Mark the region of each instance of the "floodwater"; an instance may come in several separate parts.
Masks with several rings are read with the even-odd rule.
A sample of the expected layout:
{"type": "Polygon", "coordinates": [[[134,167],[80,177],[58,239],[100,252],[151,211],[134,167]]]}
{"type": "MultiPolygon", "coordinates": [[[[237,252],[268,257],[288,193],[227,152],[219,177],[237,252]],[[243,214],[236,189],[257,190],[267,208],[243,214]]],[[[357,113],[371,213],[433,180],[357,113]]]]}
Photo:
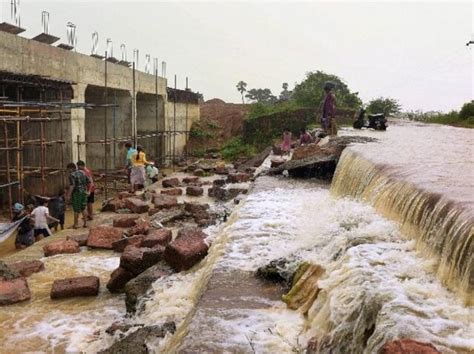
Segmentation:
{"type": "Polygon", "coordinates": [[[119,259],[111,252],[84,251],[74,256],[55,256],[45,260],[46,271],[32,275],[29,280],[33,301],[0,309],[0,352],[34,351],[39,352],[97,352],[119,339],[103,332],[112,322],[123,319],[131,323],[158,325],[171,320],[176,322],[177,333],[147,344],[152,352],[197,352],[286,353],[303,351],[311,338],[317,337],[320,351],[374,353],[388,340],[403,337],[431,343],[444,353],[469,353],[474,351],[474,309],[467,306],[464,298],[439,274],[443,257],[437,254],[445,245],[435,241],[426,248],[434,251],[427,255],[422,245],[431,240],[439,240],[443,232],[451,237],[449,245],[459,251],[453,268],[446,258],[445,268],[458,279],[463,279],[472,261],[470,218],[473,202],[472,184],[473,158],[472,132],[463,129],[438,126],[419,126],[404,123],[390,126],[388,132],[346,131],[341,133],[368,135],[380,138],[380,142],[350,147],[342,158],[332,186],[310,180],[292,180],[282,177],[259,177],[250,193],[233,212],[228,222],[205,230],[212,245],[208,256],[194,268],[156,281],[144,302],[144,309],[134,317],[125,318],[123,296],[110,295],[102,286],[99,298],[50,301],[49,290],[53,279],[65,276],[99,274],[104,285],[119,259]],[[291,269],[304,261],[319,265],[326,270],[317,285],[321,290],[305,315],[290,309],[280,300],[281,288],[256,279],[253,274],[260,267],[277,258],[286,258],[291,269]],[[443,231],[426,237],[422,234],[436,227],[443,231]],[[430,213],[416,214],[416,210],[424,208],[430,213]],[[460,250],[454,239],[464,242],[460,250]],[[383,202],[383,197],[394,202],[383,202]]]}

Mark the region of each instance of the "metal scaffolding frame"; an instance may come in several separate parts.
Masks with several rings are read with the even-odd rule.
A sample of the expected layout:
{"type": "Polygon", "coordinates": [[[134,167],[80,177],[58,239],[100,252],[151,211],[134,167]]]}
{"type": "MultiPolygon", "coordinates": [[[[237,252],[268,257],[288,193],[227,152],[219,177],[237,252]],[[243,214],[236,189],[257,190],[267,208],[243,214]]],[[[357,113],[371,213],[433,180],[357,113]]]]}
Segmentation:
{"type": "Polygon", "coordinates": [[[26,193],[24,182],[26,176],[36,176],[41,178],[41,189],[42,195],[46,194],[46,183],[49,176],[60,174],[62,186],[65,186],[66,173],[65,164],[64,148],[59,148],[60,154],[58,165],[54,167],[48,166],[46,157],[48,148],[55,145],[65,146],[66,142],[64,138],[64,122],[70,119],[71,109],[88,109],[104,107],[104,139],[87,140],[81,141],[80,135],[70,148],[76,146],[80,160],[81,145],[98,144],[104,144],[104,162],[102,174],[104,178],[104,194],[107,199],[108,187],[107,176],[112,178],[117,175],[117,171],[109,170],[108,165],[109,156],[108,145],[113,144],[113,157],[116,162],[116,144],[131,141],[137,145],[141,140],[156,139],[155,152],[158,164],[162,166],[170,163],[174,167],[177,159],[187,156],[187,147],[182,154],[177,154],[176,145],[177,136],[185,134],[185,141],[187,145],[189,135],[188,118],[188,104],[192,98],[188,86],[188,78],[186,78],[186,90],[177,90],[177,78],[175,74],[174,88],[167,88],[168,101],[173,103],[173,116],[164,119],[164,126],[160,129],[160,118],[159,109],[165,109],[162,113],[166,117],[166,106],[160,107],[160,99],[158,81],[158,68],[155,68],[155,131],[142,134],[137,134],[136,68],[132,66],[132,130],[130,135],[116,136],[116,91],[113,104],[108,102],[108,62],[104,60],[104,96],[102,104],[78,103],[68,102],[64,100],[63,90],[66,84],[70,87],[75,83],[46,78],[36,75],[26,75],[0,72],[0,85],[16,86],[17,92],[16,101],[8,100],[4,91],[0,93],[0,134],[3,138],[3,145],[0,138],[0,160],[5,161],[0,163],[0,191],[7,189],[9,207],[16,201],[25,202],[26,193]],[[23,100],[19,91],[24,85],[35,86],[41,89],[47,88],[59,91],[59,100],[45,102],[45,97],[41,96],[39,100],[23,100]],[[29,145],[38,146],[40,153],[39,166],[25,166],[23,156],[24,148],[29,145]],[[179,100],[185,102],[185,129],[180,131],[177,127],[177,111],[176,106],[179,100]],[[48,140],[45,134],[48,124],[52,122],[59,122],[59,138],[48,140]],[[38,129],[40,137],[36,139],[26,139],[24,132],[34,124],[38,129]],[[112,122],[113,132],[112,137],[108,137],[108,126],[112,122]],[[112,118],[110,122],[108,107],[113,107],[112,118]],[[160,152],[165,147],[165,151],[160,152]],[[164,137],[165,141],[160,140],[164,137]]]}

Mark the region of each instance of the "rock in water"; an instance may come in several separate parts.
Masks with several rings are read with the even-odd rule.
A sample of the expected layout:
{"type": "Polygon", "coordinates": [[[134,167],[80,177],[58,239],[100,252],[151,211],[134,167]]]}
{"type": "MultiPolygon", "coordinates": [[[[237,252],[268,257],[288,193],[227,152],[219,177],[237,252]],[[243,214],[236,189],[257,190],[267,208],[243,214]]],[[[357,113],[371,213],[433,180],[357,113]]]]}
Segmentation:
{"type": "Polygon", "coordinates": [[[207,254],[209,247],[204,240],[206,236],[199,228],[186,228],[180,230],[176,239],[166,246],[164,257],[166,262],[177,271],[180,271],[189,269],[205,257],[207,254]]]}
{"type": "Polygon", "coordinates": [[[176,331],[176,326],[174,322],[168,322],[160,326],[152,326],[142,327],[130,334],[120,340],[107,349],[99,352],[101,354],[117,354],[121,353],[124,354],[128,353],[139,354],[147,354],[153,352],[152,350],[147,348],[147,343],[158,338],[164,338],[168,332],[172,334],[176,331]]]}
{"type": "Polygon", "coordinates": [[[90,229],[89,233],[89,237],[87,242],[87,246],[93,248],[113,249],[113,243],[122,239],[123,237],[123,232],[121,229],[109,226],[98,226],[90,229]]]}
{"type": "Polygon", "coordinates": [[[200,181],[199,177],[195,176],[189,176],[184,178],[183,179],[183,183],[188,184],[196,184],[200,183],[200,181]]]}
{"type": "Polygon", "coordinates": [[[441,352],[436,349],[432,344],[419,342],[411,339],[402,339],[385,343],[380,352],[382,354],[436,354],[441,352]]]}
{"type": "Polygon", "coordinates": [[[21,276],[26,277],[27,277],[34,273],[39,272],[44,270],[44,263],[38,260],[34,260],[26,261],[28,260],[25,261],[19,261],[12,263],[8,264],[8,267],[12,270],[18,272],[21,276]]]}
{"type": "Polygon", "coordinates": [[[162,181],[162,186],[165,188],[171,188],[178,187],[180,183],[178,178],[170,178],[162,181]]]}
{"type": "Polygon", "coordinates": [[[5,280],[7,279],[0,279],[0,306],[13,304],[31,299],[31,295],[26,279],[22,277],[18,277],[20,278],[5,280]]]}
{"type": "Polygon", "coordinates": [[[158,245],[165,246],[172,240],[172,234],[171,230],[165,229],[160,229],[158,230],[154,230],[150,232],[149,233],[146,237],[144,237],[140,244],[140,247],[154,247],[158,245]]]}
{"type": "Polygon", "coordinates": [[[30,291],[26,279],[20,276],[20,273],[15,270],[9,268],[4,262],[0,261],[0,306],[13,304],[31,299],[30,291]]]}
{"type": "Polygon", "coordinates": [[[94,276],[85,276],[81,277],[69,278],[57,280],[56,279],[53,283],[50,295],[51,299],[56,299],[73,297],[80,296],[94,296],[98,295],[99,290],[100,282],[99,278],[94,276]]]}
{"type": "Polygon", "coordinates": [[[123,252],[126,247],[130,245],[137,246],[135,247],[140,247],[141,243],[145,239],[146,235],[135,235],[133,236],[124,238],[117,241],[113,242],[112,246],[114,251],[119,253],[123,252]]]}
{"type": "Polygon", "coordinates": [[[297,271],[294,277],[291,290],[285,295],[282,298],[290,309],[297,310],[304,314],[308,311],[319,293],[320,288],[318,287],[317,283],[325,273],[325,269],[319,265],[315,265],[306,263],[303,263],[297,271]]]}
{"type": "Polygon", "coordinates": [[[50,243],[44,246],[43,245],[43,250],[46,257],[52,256],[60,254],[68,254],[79,253],[80,249],[79,245],[76,241],[70,240],[58,240],[56,241],[50,242],[50,243]]]}
{"type": "Polygon", "coordinates": [[[186,188],[186,194],[190,196],[199,196],[203,195],[203,188],[202,188],[198,186],[190,186],[186,188]]]}
{"type": "Polygon", "coordinates": [[[148,268],[157,263],[162,259],[165,250],[163,246],[159,246],[152,248],[129,246],[126,247],[120,259],[120,267],[125,269],[136,275],[140,274],[148,268]]]}
{"type": "Polygon", "coordinates": [[[136,276],[132,273],[121,267],[120,267],[116,269],[111,273],[111,275],[110,279],[108,282],[106,286],[108,290],[112,293],[122,292],[124,288],[127,283],[128,282],[136,276]]]}
{"type": "Polygon", "coordinates": [[[140,220],[142,221],[136,223],[136,225],[130,228],[126,231],[126,235],[130,236],[137,235],[147,235],[150,229],[150,224],[148,221],[140,220]]]}
{"type": "Polygon", "coordinates": [[[178,205],[178,201],[176,197],[175,196],[163,195],[164,194],[156,196],[153,200],[153,203],[156,209],[160,210],[163,209],[169,209],[174,207],[178,205]]]}
{"type": "Polygon", "coordinates": [[[113,226],[116,227],[126,228],[133,227],[135,224],[136,220],[140,219],[139,218],[139,216],[123,216],[113,220],[113,226]]]}
{"type": "Polygon", "coordinates": [[[125,294],[126,296],[125,301],[127,312],[132,313],[137,312],[137,306],[139,299],[143,297],[146,293],[152,284],[157,280],[161,278],[169,275],[173,273],[172,269],[168,266],[162,263],[159,263],[146,270],[135,278],[131,280],[126,284],[125,289],[125,294]]]}
{"type": "Polygon", "coordinates": [[[145,202],[142,200],[138,198],[127,198],[129,199],[125,199],[125,205],[131,212],[139,214],[144,213],[146,213],[149,209],[149,205],[145,202]]]}

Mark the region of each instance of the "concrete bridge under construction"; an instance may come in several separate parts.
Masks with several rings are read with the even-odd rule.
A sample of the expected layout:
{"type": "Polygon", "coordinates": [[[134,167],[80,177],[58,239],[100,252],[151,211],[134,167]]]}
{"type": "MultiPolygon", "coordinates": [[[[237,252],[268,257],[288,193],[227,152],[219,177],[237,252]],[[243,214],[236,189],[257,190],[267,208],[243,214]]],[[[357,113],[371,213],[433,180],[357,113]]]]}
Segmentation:
{"type": "Polygon", "coordinates": [[[29,194],[56,194],[60,180],[64,181],[64,168],[68,161],[85,160],[90,167],[97,171],[111,171],[124,167],[123,142],[134,141],[144,147],[150,160],[165,164],[175,160],[184,153],[189,130],[193,122],[199,118],[199,108],[198,95],[187,88],[183,90],[168,87],[166,78],[158,75],[158,69],[152,74],[136,70],[127,63],[110,58],[106,60],[98,56],[86,55],[14,34],[0,31],[0,130],[0,185],[1,201],[4,206],[8,200],[22,199],[25,188],[29,194]]]}

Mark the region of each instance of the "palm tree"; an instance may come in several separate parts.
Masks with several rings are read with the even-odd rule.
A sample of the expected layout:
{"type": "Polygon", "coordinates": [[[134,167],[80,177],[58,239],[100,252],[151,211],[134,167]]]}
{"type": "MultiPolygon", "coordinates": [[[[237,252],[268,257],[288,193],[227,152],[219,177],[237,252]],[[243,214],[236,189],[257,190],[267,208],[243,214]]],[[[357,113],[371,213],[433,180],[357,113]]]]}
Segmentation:
{"type": "Polygon", "coordinates": [[[244,92],[246,92],[247,83],[246,83],[243,81],[239,81],[237,85],[236,86],[237,90],[241,93],[242,98],[242,102],[244,105],[244,92]]]}

